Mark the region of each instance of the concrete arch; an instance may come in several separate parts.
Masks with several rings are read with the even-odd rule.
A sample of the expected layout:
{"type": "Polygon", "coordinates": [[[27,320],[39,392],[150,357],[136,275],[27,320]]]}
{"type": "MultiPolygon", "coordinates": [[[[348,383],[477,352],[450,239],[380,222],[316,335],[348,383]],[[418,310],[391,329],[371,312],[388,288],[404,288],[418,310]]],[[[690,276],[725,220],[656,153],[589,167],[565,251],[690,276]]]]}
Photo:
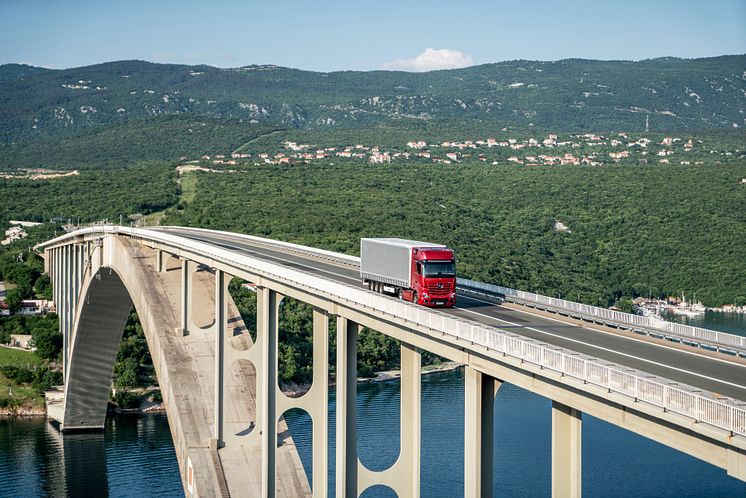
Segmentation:
{"type": "MultiPolygon", "coordinates": [[[[175,264],[177,256],[183,263],[182,255],[168,256],[127,237],[107,237],[94,246],[86,262],[68,344],[64,408],[58,417],[63,431],[102,429],[104,425],[115,359],[129,312],[134,307],[138,314],[159,381],[184,487],[188,496],[211,496],[242,492],[255,493],[262,482],[255,477],[261,467],[261,459],[252,446],[220,448],[215,443],[215,423],[216,319],[207,315],[216,311],[216,271],[199,271],[195,279],[196,260],[187,265],[175,264]],[[194,324],[192,309],[187,312],[188,333],[183,333],[183,267],[187,267],[189,284],[188,308],[198,307],[203,319],[194,324]]],[[[257,420],[256,407],[246,402],[256,398],[256,372],[240,369],[227,371],[226,390],[235,395],[228,399],[226,407],[230,417],[242,420],[257,420]]],[[[300,460],[293,445],[287,445],[277,453],[283,473],[277,490],[288,496],[305,496],[310,494],[300,460]],[[293,480],[285,479],[285,473],[293,476],[293,480]]],[[[230,295],[226,295],[226,322],[231,324],[229,343],[252,343],[250,336],[230,295]]]]}
{"type": "Polygon", "coordinates": [[[99,269],[93,277],[88,279],[81,293],[82,297],[73,331],[72,344],[65,388],[65,405],[63,426],[65,430],[100,429],[104,426],[114,365],[118,349],[132,304],[130,293],[117,272],[112,268],[103,267],[99,269]]]}
{"type": "Polygon", "coordinates": [[[67,363],[68,367],[65,388],[65,408],[62,414],[61,427],[63,431],[79,429],[101,429],[104,425],[114,363],[128,313],[134,307],[138,314],[159,381],[185,489],[192,489],[191,495],[210,495],[220,488],[220,470],[215,466],[208,446],[212,436],[211,412],[213,358],[192,359],[194,350],[202,350],[213,341],[207,337],[210,331],[203,330],[188,337],[180,337],[174,332],[179,324],[181,266],[169,265],[161,272],[157,271],[156,252],[125,238],[108,237],[93,249],[81,286],[75,320],[71,333],[67,363]],[[190,473],[193,477],[192,486],[186,481],[190,473]]]}

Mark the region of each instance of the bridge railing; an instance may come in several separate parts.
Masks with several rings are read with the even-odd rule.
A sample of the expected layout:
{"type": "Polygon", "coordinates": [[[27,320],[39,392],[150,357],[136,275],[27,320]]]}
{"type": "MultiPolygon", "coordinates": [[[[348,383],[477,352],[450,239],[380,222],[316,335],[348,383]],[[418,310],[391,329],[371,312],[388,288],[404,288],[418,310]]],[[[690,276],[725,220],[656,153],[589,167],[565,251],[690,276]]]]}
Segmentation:
{"type": "Polygon", "coordinates": [[[584,318],[610,323],[642,331],[658,331],[676,336],[680,339],[685,339],[689,341],[709,345],[716,349],[722,349],[722,346],[739,350],[746,353],[746,337],[687,325],[669,322],[651,317],[641,316],[550,297],[537,294],[471,280],[458,278],[459,289],[476,290],[487,294],[504,296],[509,300],[516,299],[524,302],[538,304],[551,309],[562,311],[584,318]]]}
{"type": "Polygon", "coordinates": [[[324,294],[339,302],[351,303],[358,308],[408,321],[417,326],[481,346],[499,355],[509,356],[547,370],[627,396],[637,402],[643,402],[742,436],[746,436],[746,408],[730,398],[720,399],[693,387],[679,384],[641,372],[605,362],[568,350],[541,343],[495,327],[490,327],[442,312],[371,292],[361,288],[279,265],[272,262],[232,252],[216,246],[160,231],[118,227],[93,227],[59,237],[38,247],[60,244],[84,234],[95,236],[110,234],[123,234],[142,240],[155,242],[178,251],[186,249],[213,261],[219,261],[233,267],[248,269],[320,294],[324,294]]]}

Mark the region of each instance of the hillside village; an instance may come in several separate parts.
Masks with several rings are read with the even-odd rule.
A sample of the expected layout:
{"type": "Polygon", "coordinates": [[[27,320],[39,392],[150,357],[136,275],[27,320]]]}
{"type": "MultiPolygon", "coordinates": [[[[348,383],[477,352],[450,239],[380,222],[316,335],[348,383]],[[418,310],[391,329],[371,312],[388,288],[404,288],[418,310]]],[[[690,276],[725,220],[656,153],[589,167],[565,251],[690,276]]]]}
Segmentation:
{"type": "Polygon", "coordinates": [[[627,133],[622,132],[609,135],[591,133],[570,135],[562,138],[557,134],[549,134],[544,138],[508,138],[500,139],[492,138],[431,143],[416,138],[409,141],[403,147],[387,149],[383,147],[361,143],[341,146],[324,146],[287,140],[274,150],[253,150],[243,146],[230,155],[203,156],[188,163],[210,162],[215,165],[238,165],[243,163],[266,164],[287,164],[308,163],[320,160],[353,160],[371,163],[388,163],[398,161],[412,161],[447,164],[471,161],[480,161],[494,165],[514,163],[529,166],[554,165],[580,165],[599,166],[623,162],[633,164],[664,164],[695,165],[704,164],[703,160],[694,157],[703,154],[721,156],[723,161],[734,156],[740,158],[745,157],[742,150],[703,150],[703,141],[697,138],[668,136],[654,139],[644,136],[634,137],[627,133]]]}

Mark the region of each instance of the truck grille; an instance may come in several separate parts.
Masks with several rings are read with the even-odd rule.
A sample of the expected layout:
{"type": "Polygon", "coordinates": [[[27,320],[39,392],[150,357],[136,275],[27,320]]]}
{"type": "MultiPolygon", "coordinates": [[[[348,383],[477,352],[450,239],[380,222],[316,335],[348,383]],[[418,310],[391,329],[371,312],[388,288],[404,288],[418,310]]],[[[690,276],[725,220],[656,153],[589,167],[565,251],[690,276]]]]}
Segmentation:
{"type": "Polygon", "coordinates": [[[439,284],[435,283],[427,284],[426,287],[427,291],[432,295],[449,295],[454,289],[453,283],[445,283],[439,284]],[[438,285],[442,285],[439,289],[438,285]]]}

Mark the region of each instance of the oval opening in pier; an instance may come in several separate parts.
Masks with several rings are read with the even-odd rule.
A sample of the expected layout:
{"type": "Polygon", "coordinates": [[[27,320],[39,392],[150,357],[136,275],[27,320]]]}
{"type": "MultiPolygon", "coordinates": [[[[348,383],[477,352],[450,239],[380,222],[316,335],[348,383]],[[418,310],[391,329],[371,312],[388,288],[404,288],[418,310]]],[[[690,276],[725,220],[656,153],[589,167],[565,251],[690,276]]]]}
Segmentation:
{"type": "MultiPolygon", "coordinates": [[[[313,490],[312,474],[313,462],[313,422],[310,416],[305,410],[298,408],[293,408],[286,411],[280,419],[277,426],[278,466],[278,470],[280,467],[280,462],[296,462],[297,460],[293,454],[293,446],[299,457],[309,484],[313,490]]],[[[300,496],[302,490],[297,490],[300,496]]]]}
{"type": "Polygon", "coordinates": [[[278,380],[283,391],[290,392],[299,395],[306,392],[311,385],[313,373],[313,307],[294,298],[284,297],[279,307],[278,356],[278,380]]]}
{"type": "Polygon", "coordinates": [[[256,286],[250,282],[237,277],[231,279],[228,289],[240,317],[240,320],[231,313],[231,309],[228,310],[228,324],[229,330],[233,330],[231,343],[237,350],[247,350],[256,340],[257,321],[256,316],[257,303],[256,296],[256,286]],[[241,340],[239,336],[244,334],[248,334],[250,340],[241,340]]]}
{"type": "Polygon", "coordinates": [[[370,487],[363,492],[360,496],[362,498],[397,498],[397,494],[388,486],[379,484],[370,487]]]}

